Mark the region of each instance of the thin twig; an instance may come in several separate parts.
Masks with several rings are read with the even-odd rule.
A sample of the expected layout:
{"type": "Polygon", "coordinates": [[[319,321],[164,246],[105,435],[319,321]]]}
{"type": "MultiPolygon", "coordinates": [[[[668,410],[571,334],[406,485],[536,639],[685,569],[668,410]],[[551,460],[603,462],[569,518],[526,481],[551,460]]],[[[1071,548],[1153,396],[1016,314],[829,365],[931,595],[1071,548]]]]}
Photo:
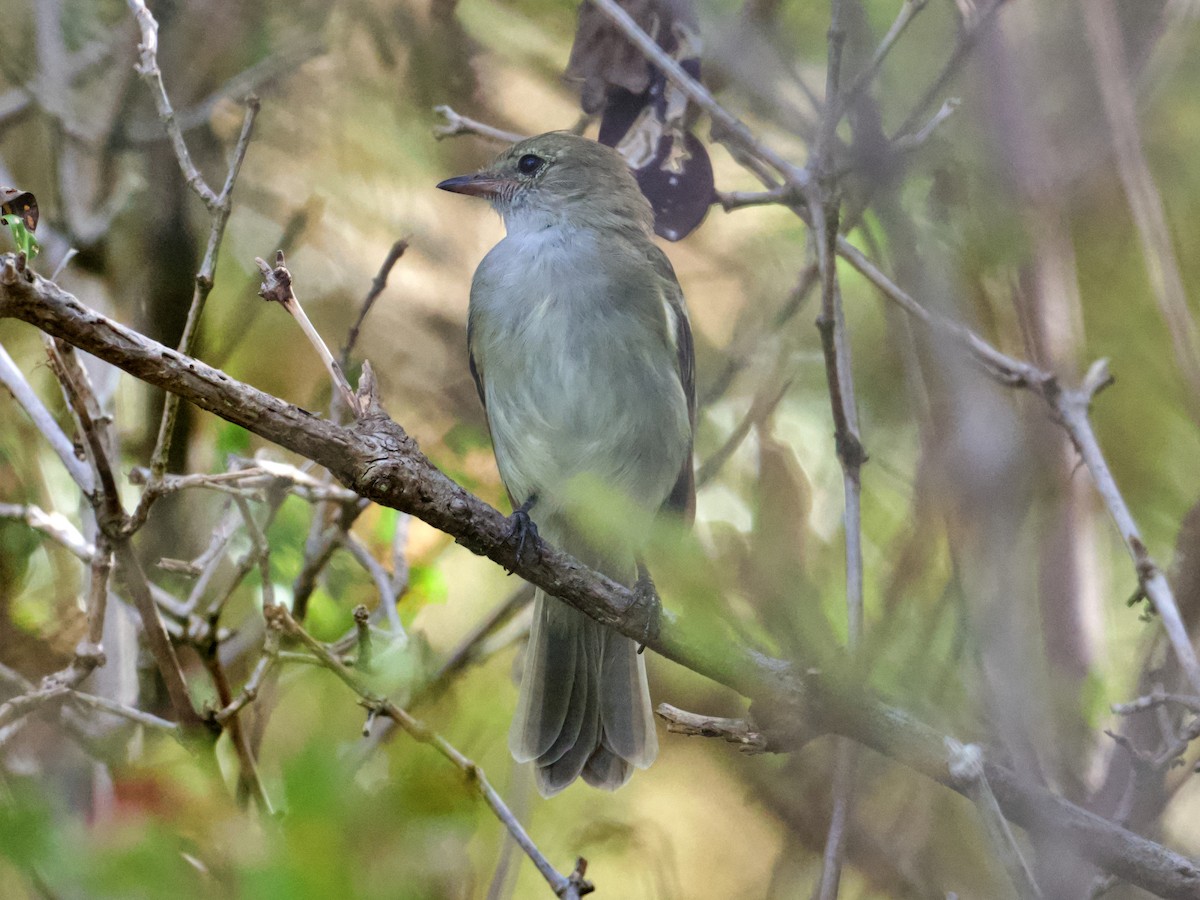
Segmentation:
{"type": "MultiPolygon", "coordinates": [[[[839,206],[836,196],[837,184],[830,179],[820,186],[828,197],[810,196],[809,208],[822,288],[822,309],[816,324],[821,337],[834,428],[835,446],[843,477],[846,593],[849,648],[852,654],[861,641],[863,625],[863,569],[861,515],[861,468],[867,459],[860,435],[850,353],[841,303],[836,254],[839,206]]],[[[838,740],[833,781],[833,804],[823,857],[822,872],[815,894],[816,900],[835,900],[839,888],[846,832],[852,808],[857,753],[850,740],[838,740]]],[[[830,64],[831,92],[827,100],[827,121],[837,118],[837,67],[832,59],[830,64]]],[[[834,1],[834,25],[830,30],[830,54],[840,56],[839,2],[834,1]]],[[[824,153],[831,153],[833,134],[830,128],[824,153]]],[[[829,157],[822,156],[822,163],[831,164],[829,157]]]]}
{"type": "MultiPolygon", "coordinates": [[[[240,497],[235,497],[234,501],[238,508],[252,542],[261,577],[261,603],[264,608],[275,604],[273,583],[270,570],[270,546],[263,530],[256,521],[247,501],[240,497]]],[[[273,509],[268,515],[268,523],[273,517],[273,509]]]]}
{"type": "Polygon", "coordinates": [[[242,519],[239,512],[226,508],[213,530],[209,545],[190,563],[198,573],[185,603],[185,610],[188,616],[196,613],[220,567],[224,564],[228,547],[242,519]]]}
{"type": "Polygon", "coordinates": [[[1200,330],[1191,311],[1161,196],[1156,186],[1142,146],[1134,94],[1129,83],[1129,68],[1126,61],[1122,28],[1111,0],[1089,0],[1080,5],[1096,73],[1096,81],[1111,136],[1117,170],[1138,235],[1149,281],[1171,340],[1176,362],[1187,386],[1188,405],[1195,417],[1200,418],[1200,330]]]}
{"type": "MultiPolygon", "coordinates": [[[[259,694],[267,676],[280,661],[280,632],[276,629],[267,628],[262,652],[250,676],[246,681],[238,695],[212,716],[218,724],[224,725],[248,705],[258,699],[259,694]]],[[[306,661],[311,658],[306,656],[306,661]]]]}
{"type": "MultiPolygon", "coordinates": [[[[263,490],[276,487],[279,480],[286,480],[295,495],[310,502],[330,500],[342,503],[356,501],[359,495],[338,485],[325,483],[290,464],[265,458],[237,463],[236,458],[232,464],[242,467],[219,473],[196,473],[185,475],[164,474],[158,483],[158,495],[162,496],[191,489],[208,489],[255,499],[263,490]]],[[[130,481],[136,484],[148,483],[149,473],[145,468],[137,467],[130,471],[130,481]]]]}
{"type": "MultiPolygon", "coordinates": [[[[827,33],[827,54],[825,100],[818,136],[814,147],[815,161],[812,167],[820,178],[833,169],[833,152],[836,133],[843,111],[843,99],[841,89],[841,71],[842,53],[846,37],[845,28],[842,21],[842,0],[830,0],[830,21],[827,33]]],[[[826,192],[832,193],[833,185],[825,185],[826,192]]],[[[814,219],[813,226],[818,225],[814,219]]]]}
{"type": "Polygon", "coordinates": [[[0,730],[5,730],[13,723],[47,704],[60,702],[73,692],[95,669],[105,663],[105,657],[98,644],[85,641],[79,644],[69,665],[65,668],[43,678],[40,685],[34,689],[18,672],[0,666],[0,673],[7,683],[25,691],[0,705],[0,730]]]}
{"type": "Polygon", "coordinates": [[[882,64],[906,28],[916,16],[927,4],[928,0],[904,0],[899,13],[877,48],[870,62],[857,76],[845,93],[846,102],[849,103],[873,82],[882,64]]]}
{"type": "Polygon", "coordinates": [[[70,691],[69,698],[71,702],[102,712],[124,718],[130,721],[168,734],[177,739],[182,739],[182,731],[178,723],[169,721],[142,710],[119,703],[108,698],[77,691],[70,691]]]}
{"type": "MultiPolygon", "coordinates": [[[[232,210],[232,192],[249,146],[254,124],[260,108],[258,99],[252,96],[247,98],[243,124],[217,205],[211,212],[212,219],[207,244],[195,282],[192,301],[177,347],[180,352],[190,353],[207,299],[213,288],[219,252],[228,220],[232,210]]],[[[152,502],[156,494],[154,486],[165,471],[172,439],[179,401],[168,394],[165,400],[154,451],[151,460],[151,481],[145,496],[152,502]]]]}
{"type": "Polygon", "coordinates": [[[138,24],[141,34],[141,41],[138,47],[140,59],[136,69],[149,86],[160,118],[165,128],[186,181],[210,210],[215,210],[221,201],[207,183],[192,160],[164,85],[157,58],[158,42],[158,24],[142,0],[128,0],[128,4],[138,24]]]}
{"type": "Polygon", "coordinates": [[[855,246],[843,236],[838,236],[837,253],[870,282],[888,299],[894,302],[923,324],[951,338],[968,352],[989,375],[1005,386],[1039,388],[1051,375],[1031,364],[1001,352],[967,327],[929,311],[893,282],[855,246]]]}
{"type": "MultiPolygon", "coordinates": [[[[861,515],[861,468],[866,459],[860,436],[850,354],[841,302],[836,253],[840,212],[839,189],[834,158],[837,128],[845,108],[841,87],[841,58],[846,35],[842,21],[842,0],[831,0],[830,24],[827,37],[826,97],[812,165],[819,179],[819,190],[810,190],[807,201],[821,287],[821,311],[816,324],[821,337],[834,430],[836,453],[843,473],[846,594],[849,648],[852,654],[862,638],[863,587],[861,515]]],[[[845,738],[837,740],[832,785],[832,808],[822,859],[821,875],[814,889],[814,900],[836,900],[839,892],[846,836],[852,809],[857,755],[854,745],[845,738]]]]}
{"type": "Polygon", "coordinates": [[[1157,770],[1162,770],[1173,766],[1176,760],[1183,756],[1192,742],[1200,738],[1200,715],[1196,715],[1189,723],[1182,727],[1177,737],[1159,754],[1151,760],[1152,767],[1157,770]]]}
{"type": "Polygon", "coordinates": [[[0,705],[0,729],[5,728],[20,719],[31,714],[44,705],[54,702],[64,700],[71,692],[71,688],[65,684],[52,683],[13,698],[0,705]]]}
{"type": "MultiPolygon", "coordinates": [[[[258,767],[239,716],[232,715],[223,720],[239,762],[238,795],[241,801],[247,794],[253,798],[261,813],[267,816],[274,816],[274,808],[262,782],[258,767]]],[[[229,681],[216,651],[216,646],[212,645],[201,657],[217,691],[223,710],[232,706],[234,699],[229,681]]]]}
{"type": "Polygon", "coordinates": [[[546,859],[514,816],[478,766],[426,725],[392,702],[376,694],[368,688],[320,642],[307,633],[289,614],[285,608],[277,605],[265,610],[269,625],[298,640],[321,661],[322,665],[334,674],[379,715],[386,715],[417,740],[433,747],[463,772],[468,782],[480,795],[508,830],[513,839],[529,857],[556,895],[562,898],[576,898],[591,891],[593,886],[581,879],[577,882],[560,874],[546,859]]]}
{"type": "Polygon", "coordinates": [[[525,135],[502,130],[459,114],[448,105],[435,106],[433,111],[446,119],[446,124],[434,126],[433,133],[436,139],[440,140],[445,138],[468,134],[478,136],[501,144],[513,144],[523,139],[525,135]]]}
{"type": "Polygon", "coordinates": [[[1111,381],[1105,359],[1093,364],[1080,390],[1064,389],[1052,374],[1002,353],[969,329],[928,311],[886,277],[844,238],[838,237],[838,253],[881,290],[884,295],[926,325],[951,338],[971,354],[991,376],[1006,386],[1024,387],[1034,392],[1050,405],[1078,451],[1133,560],[1140,586],[1159,614],[1169,641],[1193,689],[1200,695],[1200,668],[1170,584],[1146,548],[1136,523],[1117,486],[1098,443],[1089,418],[1090,405],[1094,395],[1111,381]]]}
{"type": "MultiPolygon", "coordinates": [[[[318,506],[311,524],[309,536],[305,544],[305,549],[302,565],[293,580],[292,589],[293,603],[292,612],[299,622],[303,622],[306,617],[309,600],[317,585],[318,577],[328,563],[338,545],[338,538],[344,525],[338,522],[321,527],[320,506],[318,506]]],[[[334,514],[341,516],[340,512],[334,514]]]]}
{"type": "Polygon", "coordinates": [[[88,543],[76,527],[64,516],[58,512],[47,513],[35,505],[27,505],[0,503],[0,518],[21,519],[30,527],[46,535],[84,562],[91,562],[95,549],[93,545],[88,543]]]}
{"type": "MultiPolygon", "coordinates": [[[[205,620],[213,618],[220,612],[242,583],[257,566],[263,571],[265,557],[263,550],[265,540],[260,544],[256,544],[237,562],[234,572],[221,593],[204,605],[202,616],[205,620]]],[[[277,481],[269,491],[265,502],[266,510],[261,526],[250,524],[246,526],[253,540],[253,528],[260,534],[264,534],[269,529],[288,494],[286,481],[277,481]]],[[[268,577],[263,578],[263,597],[273,596],[273,586],[270,581],[269,568],[265,570],[268,577]]],[[[205,639],[214,640],[217,635],[207,635],[205,639]]]]}
{"type": "Polygon", "coordinates": [[[37,429],[46,439],[84,495],[91,496],[95,490],[94,475],[85,462],[76,456],[74,446],[29,384],[4,347],[0,344],[0,381],[30,418],[37,429]]]}
{"type": "Polygon", "coordinates": [[[357,419],[362,415],[362,409],[339,364],[334,358],[325,343],[308,318],[294,291],[291,273],[287,268],[282,249],[276,255],[274,267],[259,257],[255,261],[264,280],[258,294],[266,300],[278,302],[294,319],[321,359],[329,374],[335,390],[340,394],[342,401],[357,419]]]}
{"type": "Polygon", "coordinates": [[[741,751],[752,754],[766,752],[768,748],[767,737],[746,720],[703,715],[684,710],[666,703],[660,703],[655,710],[656,715],[666,723],[667,731],[671,733],[720,739],[737,745],[741,751]]]}
{"type": "Polygon", "coordinates": [[[861,469],[867,458],[860,435],[848,340],[846,336],[833,250],[837,236],[837,220],[827,222],[822,208],[815,203],[812,209],[815,229],[818,224],[824,226],[824,233],[816,232],[815,240],[826,241],[824,250],[818,250],[819,267],[822,271],[822,312],[817,324],[821,335],[834,424],[837,455],[843,471],[845,511],[847,596],[850,644],[852,649],[862,634],[863,570],[861,539],[861,469]]]}
{"type": "Polygon", "coordinates": [[[974,49],[980,37],[984,33],[1007,0],[984,0],[988,5],[970,20],[965,22],[960,32],[955,46],[945,64],[892,137],[893,141],[912,132],[917,126],[928,110],[944,92],[945,87],[958,71],[974,49]]]}
{"type": "Polygon", "coordinates": [[[359,313],[348,333],[347,340],[340,354],[340,364],[343,371],[349,367],[349,357],[358,339],[361,327],[376,301],[386,287],[388,278],[392,269],[408,248],[410,242],[405,238],[395,242],[382,263],[360,307],[359,313]]]}
{"type": "Polygon", "coordinates": [[[984,769],[982,750],[976,745],[963,745],[947,737],[946,745],[950,775],[963,787],[966,794],[975,804],[983,823],[985,833],[994,852],[1002,862],[1021,900],[1037,900],[1042,894],[1006,820],[1003,816],[990,786],[984,769]]]}
{"type": "MultiPolygon", "coordinates": [[[[293,601],[292,612],[298,621],[303,623],[311,596],[316,586],[318,577],[328,563],[337,547],[341,533],[348,530],[370,503],[365,498],[356,496],[353,502],[344,502],[334,506],[323,503],[315,507],[304,551],[303,561],[300,570],[293,579],[292,590],[293,601]]],[[[401,591],[401,586],[392,582],[397,596],[401,591]]]]}
{"type": "Polygon", "coordinates": [[[124,516],[106,444],[100,431],[103,414],[99,409],[89,382],[69,344],[47,339],[45,343],[49,365],[59,382],[70,409],[77,422],[89,462],[96,477],[98,489],[89,499],[100,518],[100,527],[117,526],[123,522],[124,516]]]}
{"type": "Polygon", "coordinates": [[[783,185],[769,190],[756,192],[744,191],[734,191],[728,192],[718,191],[714,192],[714,202],[722,207],[725,212],[729,212],[739,209],[756,206],[785,204],[800,199],[791,185],[783,185]]]}
{"type": "Polygon", "coordinates": [[[1200,714],[1200,699],[1195,696],[1164,692],[1160,690],[1127,703],[1113,704],[1110,708],[1114,714],[1125,716],[1156,708],[1166,704],[1177,704],[1192,712],[1200,714]]]}
{"type": "Polygon", "coordinates": [[[1140,531],[1117,485],[1097,440],[1089,418],[1089,410],[1093,397],[1112,381],[1105,360],[1098,360],[1090,369],[1079,389],[1063,389],[1053,380],[1046,382],[1041,394],[1054,409],[1080,455],[1130,555],[1142,590],[1154,606],[1183,671],[1194,691],[1200,696],[1200,665],[1169,581],[1152,557],[1142,539],[1140,531]]]}
{"type": "MultiPolygon", "coordinates": [[[[95,558],[96,546],[87,542],[75,527],[63,516],[56,512],[48,514],[35,505],[20,505],[0,503],[0,518],[21,518],[31,527],[45,534],[57,542],[83,562],[91,564],[95,558]]],[[[187,617],[186,605],[158,585],[150,584],[150,590],[156,603],[174,616],[187,617]]]]}
{"type": "MultiPolygon", "coordinates": [[[[162,78],[157,59],[158,25],[143,0],[127,0],[141,32],[140,59],[137,70],[147,83],[186,182],[205,204],[211,215],[210,234],[200,269],[197,275],[192,301],[178,347],[181,353],[189,353],[204,306],[212,287],[220,245],[231,210],[232,192],[248,148],[259,106],[258,98],[251,96],[246,98],[247,109],[222,190],[218,196],[210,187],[192,160],[162,78]]],[[[137,530],[144,522],[157,495],[157,483],[165,471],[178,408],[178,398],[168,393],[165,401],[151,462],[151,478],[131,522],[131,530],[137,530]]]]}
{"type": "MultiPolygon", "coordinates": [[[[434,673],[413,689],[408,704],[411,708],[435,700],[445,692],[458,674],[481,659],[485,652],[494,652],[499,649],[488,645],[488,639],[499,630],[532,601],[535,589],[527,583],[523,583],[469,631],[446,657],[434,673]]],[[[375,749],[389,740],[398,726],[392,719],[385,719],[367,735],[354,752],[353,760],[355,765],[360,765],[368,759],[375,749]]],[[[335,651],[341,645],[334,645],[335,651]]]]}
{"type": "Polygon", "coordinates": [[[379,604],[387,618],[393,637],[402,640],[406,640],[406,633],[401,622],[397,606],[398,598],[394,591],[391,576],[360,541],[350,531],[340,531],[338,540],[371,577],[379,593],[379,604]]]}
{"type": "Polygon", "coordinates": [[[814,890],[815,900],[836,900],[840,887],[843,856],[852,812],[858,752],[855,744],[847,738],[837,740],[831,782],[832,808],[822,859],[821,876],[814,890]]]}
{"type": "Polygon", "coordinates": [[[914,133],[901,135],[890,142],[893,150],[906,153],[914,151],[924,145],[943,122],[956,112],[961,104],[960,98],[952,97],[945,100],[936,113],[930,118],[928,122],[914,133]]]}
{"type": "Polygon", "coordinates": [[[104,531],[97,531],[95,551],[89,566],[89,583],[87,607],[88,628],[87,633],[87,642],[97,653],[102,645],[109,590],[109,580],[113,565],[112,543],[104,531]]]}
{"type": "Polygon", "coordinates": [[[177,716],[185,731],[204,729],[205,723],[192,704],[185,677],[174,647],[162,623],[147,580],[140,563],[126,541],[117,541],[114,547],[118,572],[126,586],[126,590],[140,616],[145,636],[177,716]]]}

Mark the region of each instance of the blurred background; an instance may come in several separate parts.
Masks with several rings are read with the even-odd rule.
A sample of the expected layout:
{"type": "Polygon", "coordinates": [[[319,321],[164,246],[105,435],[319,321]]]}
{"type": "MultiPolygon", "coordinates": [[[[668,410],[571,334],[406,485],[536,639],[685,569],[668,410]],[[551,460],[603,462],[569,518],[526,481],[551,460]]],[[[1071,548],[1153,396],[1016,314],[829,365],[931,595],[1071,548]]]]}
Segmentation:
{"type": "MultiPolygon", "coordinates": [[[[1200,621],[1200,343],[1195,326],[1200,270],[1200,7],[1190,0],[927,0],[852,107],[838,136],[845,233],[917,300],[976,328],[1000,348],[1078,381],[1092,360],[1107,356],[1116,381],[1092,409],[1099,440],[1153,556],[1170,569],[1185,620],[1200,621]],[[927,134],[922,128],[950,97],[961,105],[927,134]]],[[[577,126],[580,86],[563,79],[578,21],[575,4],[535,0],[173,1],[149,3],[161,25],[160,67],[192,152],[211,185],[222,183],[250,91],[262,100],[194,354],[234,377],[313,411],[329,410],[329,379],[290,318],[258,299],[255,260],[283,247],[307,313],[337,353],[391,244],[409,240],[352,353],[352,374],[369,358],[389,412],[452,478],[507,512],[465,353],[465,311],[473,268],[504,231],[487,205],[434,190],[438,180],[483,166],[502,146],[471,134],[438,141],[438,104],[519,135],[577,126]]],[[[1200,795],[1189,763],[1133,779],[1132,757],[1104,729],[1155,755],[1181,725],[1178,708],[1118,718],[1109,706],[1180,682],[1157,621],[1136,598],[1136,573],[1064,433],[1037,397],[998,386],[907,319],[845,265],[842,283],[867,463],[862,477],[869,683],[891,701],[1073,800],[1194,856],[1200,853],[1200,795]]],[[[251,711],[264,788],[283,815],[266,820],[236,801],[236,757],[222,738],[216,774],[171,739],[92,716],[82,738],[49,712],[0,731],[0,881],[8,897],[538,897],[548,890],[452,766],[402,733],[362,740],[363,711],[327,671],[288,664],[251,711]]],[[[505,749],[525,618],[520,613],[480,644],[472,664],[445,678],[438,669],[461,641],[520,585],[421,522],[368,506],[351,532],[395,581],[407,641],[378,641],[374,681],[482,766],[560,871],[584,855],[602,897],[744,898],[809,896],[818,877],[829,814],[833,740],[821,737],[791,755],[748,755],[722,743],[660,733],[660,760],[611,796],[580,785],[543,802],[505,749]]],[[[698,353],[698,563],[662,573],[664,603],[724,620],[748,643],[794,659],[846,635],[842,492],[818,333],[804,223],[783,208],[715,206],[695,232],[666,246],[688,300],[698,353]]],[[[85,303],[171,346],[178,342],[210,223],[185,182],[135,66],[138,35],[126,4],[117,0],[0,0],[0,182],[37,194],[44,275],[76,249],[57,281],[85,303]]],[[[967,801],[878,755],[860,753],[841,897],[992,897],[1010,890],[967,801]]],[[[829,7],[790,0],[698,0],[704,82],[767,143],[803,165],[821,115],[829,7]]],[[[86,566],[23,521],[0,517],[0,664],[32,681],[66,666],[85,628],[86,566]]],[[[87,528],[80,496],[35,427],[7,394],[0,394],[0,504],[34,504],[87,528]]],[[[228,513],[224,494],[190,490],[161,499],[135,546],[155,584],[186,598],[197,579],[157,564],[201,556],[228,513]]],[[[251,456],[302,463],[232,425],[184,408],[168,471],[212,474],[251,456]]],[[[113,412],[128,507],[139,495],[123,474],[149,462],[163,396],[98,364],[91,376],[113,412]]],[[[344,548],[334,552],[308,600],[307,627],[330,642],[351,630],[354,605],[380,606],[372,575],[344,548]]],[[[111,604],[108,661],[87,688],[169,716],[129,612],[111,604]]],[[[291,496],[254,504],[271,543],[270,575],[277,598],[290,598],[313,528],[313,503],[291,496]]],[[[208,588],[242,651],[261,640],[261,576],[233,579],[251,538],[235,526],[208,588]]],[[[653,699],[717,716],[746,714],[733,693],[661,659],[649,659],[653,699]]],[[[902,7],[897,0],[846,1],[846,81],[862,72],[902,7]]],[[[0,339],[51,411],[69,421],[37,331],[4,319],[0,339]]],[[[1094,876],[1063,847],[1031,849],[1047,896],[1086,897],[1094,876]]],[[[695,132],[710,151],[718,191],[760,189],[699,120],[695,132]]],[[[180,650],[197,701],[217,701],[199,658],[180,650]]],[[[255,656],[229,662],[236,690],[255,656]]],[[[0,679],[0,701],[20,690],[0,679]]]]}

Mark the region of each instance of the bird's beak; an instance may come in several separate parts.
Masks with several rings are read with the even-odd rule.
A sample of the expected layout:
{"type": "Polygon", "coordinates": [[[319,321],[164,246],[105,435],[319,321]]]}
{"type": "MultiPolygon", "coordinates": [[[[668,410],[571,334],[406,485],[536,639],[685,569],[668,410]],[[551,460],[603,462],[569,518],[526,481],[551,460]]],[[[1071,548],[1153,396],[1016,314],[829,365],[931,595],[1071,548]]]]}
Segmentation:
{"type": "Polygon", "coordinates": [[[437,188],[452,192],[491,199],[498,197],[510,183],[507,179],[499,178],[493,175],[481,172],[476,174],[456,177],[445,180],[437,184],[437,188]]]}

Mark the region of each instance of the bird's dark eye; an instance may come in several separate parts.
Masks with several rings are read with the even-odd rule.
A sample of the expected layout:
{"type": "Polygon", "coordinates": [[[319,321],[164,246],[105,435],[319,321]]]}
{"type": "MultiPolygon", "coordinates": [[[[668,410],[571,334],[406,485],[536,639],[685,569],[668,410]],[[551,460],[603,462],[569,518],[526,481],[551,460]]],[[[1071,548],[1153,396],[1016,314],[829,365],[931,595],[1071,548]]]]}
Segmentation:
{"type": "Polygon", "coordinates": [[[533,154],[526,154],[521,157],[517,163],[518,170],[521,174],[532,175],[536,173],[544,166],[546,161],[542,158],[533,154]]]}

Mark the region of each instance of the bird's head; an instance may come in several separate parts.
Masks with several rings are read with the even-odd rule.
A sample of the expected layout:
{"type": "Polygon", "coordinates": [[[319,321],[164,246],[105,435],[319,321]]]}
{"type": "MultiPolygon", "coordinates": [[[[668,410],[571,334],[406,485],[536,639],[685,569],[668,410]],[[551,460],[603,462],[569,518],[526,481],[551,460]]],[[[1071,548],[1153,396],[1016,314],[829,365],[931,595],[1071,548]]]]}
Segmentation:
{"type": "Polygon", "coordinates": [[[550,132],[518,142],[501,154],[493,163],[476,174],[449,178],[436,186],[444,190],[488,199],[504,219],[508,230],[538,230],[549,227],[576,226],[634,228],[648,233],[652,230],[653,212],[621,155],[608,146],[565,132],[550,132]]]}

